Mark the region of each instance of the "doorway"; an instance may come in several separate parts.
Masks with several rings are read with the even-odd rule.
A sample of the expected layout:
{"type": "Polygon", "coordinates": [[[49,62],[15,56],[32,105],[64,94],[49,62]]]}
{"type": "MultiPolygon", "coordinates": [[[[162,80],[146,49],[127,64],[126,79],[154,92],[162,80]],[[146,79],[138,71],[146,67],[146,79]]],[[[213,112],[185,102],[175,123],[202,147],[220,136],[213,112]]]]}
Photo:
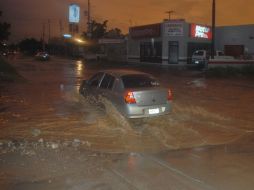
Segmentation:
{"type": "Polygon", "coordinates": [[[178,41],[169,41],[168,56],[168,63],[171,64],[178,64],[179,52],[179,45],[178,41]]]}

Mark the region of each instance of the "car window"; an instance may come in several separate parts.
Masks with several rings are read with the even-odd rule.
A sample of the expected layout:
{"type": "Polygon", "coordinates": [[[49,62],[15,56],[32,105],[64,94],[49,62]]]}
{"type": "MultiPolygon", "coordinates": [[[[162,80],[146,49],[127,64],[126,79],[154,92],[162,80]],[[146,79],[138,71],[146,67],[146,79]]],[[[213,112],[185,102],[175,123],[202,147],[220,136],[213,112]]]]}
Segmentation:
{"type": "Polygon", "coordinates": [[[103,75],[103,74],[104,73],[100,72],[96,74],[89,80],[89,85],[93,87],[97,87],[98,86],[103,75]]]}
{"type": "Polygon", "coordinates": [[[108,86],[108,89],[112,89],[114,84],[115,78],[116,77],[111,76],[111,79],[108,86]]]}
{"type": "Polygon", "coordinates": [[[134,88],[151,87],[155,87],[160,85],[158,81],[155,80],[155,79],[148,75],[142,74],[135,74],[131,75],[126,75],[121,77],[124,85],[124,88],[134,88]]]}
{"type": "Polygon", "coordinates": [[[112,89],[115,79],[116,78],[108,74],[106,74],[103,79],[100,85],[100,88],[105,89],[112,89]]]}

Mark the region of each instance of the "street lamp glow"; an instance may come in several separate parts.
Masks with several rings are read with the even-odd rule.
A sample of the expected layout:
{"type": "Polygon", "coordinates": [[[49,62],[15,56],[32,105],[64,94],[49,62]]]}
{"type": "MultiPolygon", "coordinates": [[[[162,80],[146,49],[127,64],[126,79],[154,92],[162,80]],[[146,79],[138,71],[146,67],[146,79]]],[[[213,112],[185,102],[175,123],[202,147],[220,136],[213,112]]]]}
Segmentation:
{"type": "Polygon", "coordinates": [[[79,43],[82,44],[86,43],[85,42],[85,41],[79,38],[75,38],[74,40],[79,43]]]}

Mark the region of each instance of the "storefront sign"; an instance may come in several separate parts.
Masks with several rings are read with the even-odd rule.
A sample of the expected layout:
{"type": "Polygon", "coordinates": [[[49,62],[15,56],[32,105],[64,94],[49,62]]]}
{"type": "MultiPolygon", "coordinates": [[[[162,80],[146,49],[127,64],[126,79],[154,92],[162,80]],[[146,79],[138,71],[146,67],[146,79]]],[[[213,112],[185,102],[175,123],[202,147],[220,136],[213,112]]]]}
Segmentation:
{"type": "Polygon", "coordinates": [[[166,23],[164,24],[165,36],[183,36],[184,34],[183,23],[171,22],[166,23]]]}
{"type": "Polygon", "coordinates": [[[211,40],[212,38],[212,32],[211,27],[205,26],[203,25],[191,24],[191,37],[194,38],[201,38],[211,40]]]}
{"type": "Polygon", "coordinates": [[[160,37],[161,35],[161,24],[154,24],[150,25],[147,25],[134,27],[130,28],[130,31],[129,31],[131,38],[136,39],[147,38],[160,37]]]}

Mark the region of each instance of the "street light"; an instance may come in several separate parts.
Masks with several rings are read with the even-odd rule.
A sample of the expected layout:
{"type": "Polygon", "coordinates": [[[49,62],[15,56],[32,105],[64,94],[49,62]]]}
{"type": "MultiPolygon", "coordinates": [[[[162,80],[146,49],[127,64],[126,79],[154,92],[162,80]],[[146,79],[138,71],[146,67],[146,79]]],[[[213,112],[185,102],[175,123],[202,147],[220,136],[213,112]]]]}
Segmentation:
{"type": "Polygon", "coordinates": [[[85,44],[83,43],[87,42],[79,38],[74,38],[74,40],[80,44],[85,44]]]}

